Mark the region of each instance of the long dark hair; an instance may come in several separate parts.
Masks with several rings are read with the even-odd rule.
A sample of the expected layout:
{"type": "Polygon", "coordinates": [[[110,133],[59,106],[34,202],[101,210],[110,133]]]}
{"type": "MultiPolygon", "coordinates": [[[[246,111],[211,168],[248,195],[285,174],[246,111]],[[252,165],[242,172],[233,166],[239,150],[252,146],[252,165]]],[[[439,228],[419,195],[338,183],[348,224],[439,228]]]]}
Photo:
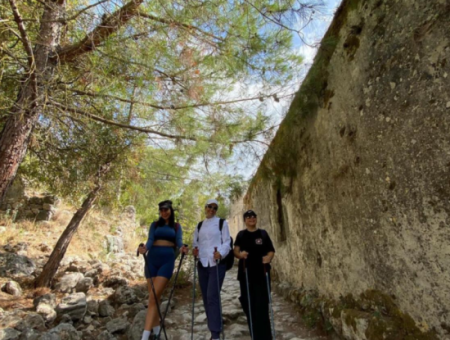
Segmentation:
{"type": "MultiPolygon", "coordinates": [[[[169,220],[168,225],[173,228],[175,228],[175,215],[174,210],[172,206],[169,206],[169,209],[171,213],[169,217],[169,220]]],[[[166,224],[166,220],[165,222],[164,218],[160,217],[156,222],[156,226],[158,227],[161,226],[165,226],[166,224]]]]}

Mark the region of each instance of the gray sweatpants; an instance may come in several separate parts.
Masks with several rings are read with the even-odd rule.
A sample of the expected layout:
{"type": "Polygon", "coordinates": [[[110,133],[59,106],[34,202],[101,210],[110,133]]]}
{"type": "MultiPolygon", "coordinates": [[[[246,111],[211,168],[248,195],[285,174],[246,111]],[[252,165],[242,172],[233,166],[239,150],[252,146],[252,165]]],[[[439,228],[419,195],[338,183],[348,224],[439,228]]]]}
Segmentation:
{"type": "Polygon", "coordinates": [[[226,265],[223,263],[213,267],[204,267],[199,261],[198,268],[199,282],[202,293],[203,301],[208,323],[208,329],[210,330],[212,339],[219,339],[222,328],[222,316],[220,311],[221,305],[219,287],[217,280],[219,275],[220,290],[222,287],[226,270],[226,265]]]}

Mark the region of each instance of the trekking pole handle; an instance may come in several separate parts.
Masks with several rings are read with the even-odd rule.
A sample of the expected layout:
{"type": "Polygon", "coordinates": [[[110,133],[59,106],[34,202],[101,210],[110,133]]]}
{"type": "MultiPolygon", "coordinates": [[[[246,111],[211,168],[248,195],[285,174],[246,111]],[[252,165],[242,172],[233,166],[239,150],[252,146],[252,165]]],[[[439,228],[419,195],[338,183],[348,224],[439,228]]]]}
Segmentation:
{"type": "Polygon", "coordinates": [[[144,243],[140,243],[137,250],[137,256],[139,256],[139,247],[143,247],[144,245],[144,243]]]}
{"type": "MultiPolygon", "coordinates": [[[[216,247],[214,247],[214,252],[215,254],[218,250],[218,248],[216,247]]],[[[219,263],[220,260],[219,259],[215,259],[215,262],[218,263],[219,263]]]]}

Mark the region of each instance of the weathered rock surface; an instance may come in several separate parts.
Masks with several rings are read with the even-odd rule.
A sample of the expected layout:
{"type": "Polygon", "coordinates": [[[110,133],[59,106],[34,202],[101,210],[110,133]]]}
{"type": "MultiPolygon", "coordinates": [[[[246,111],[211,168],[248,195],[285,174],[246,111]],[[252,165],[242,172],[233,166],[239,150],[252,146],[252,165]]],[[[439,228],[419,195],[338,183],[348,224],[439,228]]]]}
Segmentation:
{"type": "Polygon", "coordinates": [[[79,332],[70,324],[66,323],[62,323],[45,333],[41,336],[39,340],[81,340],[81,332],[79,332]]]}
{"type": "Polygon", "coordinates": [[[75,289],[75,288],[80,281],[84,279],[84,277],[82,273],[76,272],[72,272],[70,273],[66,273],[55,286],[55,289],[62,292],[70,292],[75,289]]]}
{"type": "Polygon", "coordinates": [[[22,294],[22,289],[20,286],[20,284],[14,281],[8,281],[2,288],[2,290],[11,295],[16,296],[21,296],[22,294]]]}
{"type": "Polygon", "coordinates": [[[84,317],[87,309],[87,305],[86,296],[84,293],[75,293],[64,297],[61,301],[61,303],[57,305],[56,310],[57,314],[62,316],[63,315],[70,315],[71,320],[75,321],[80,320],[84,317]]]}
{"type": "Polygon", "coordinates": [[[35,271],[36,267],[33,261],[25,256],[20,255],[13,253],[0,253],[0,276],[3,277],[9,277],[9,278],[29,276],[35,271]]]}

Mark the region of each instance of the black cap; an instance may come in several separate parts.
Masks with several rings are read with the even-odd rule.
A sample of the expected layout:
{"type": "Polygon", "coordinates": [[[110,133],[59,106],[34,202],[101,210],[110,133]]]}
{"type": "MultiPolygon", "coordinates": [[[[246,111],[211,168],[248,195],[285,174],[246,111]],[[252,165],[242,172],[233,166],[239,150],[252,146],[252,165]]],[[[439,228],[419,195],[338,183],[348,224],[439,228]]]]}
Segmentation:
{"type": "Polygon", "coordinates": [[[257,214],[252,210],[247,210],[243,215],[244,221],[245,219],[245,218],[253,216],[253,217],[257,217],[257,214]]]}
{"type": "Polygon", "coordinates": [[[159,203],[158,202],[159,208],[159,209],[170,208],[172,207],[172,201],[170,200],[167,200],[163,201],[159,203]]]}

